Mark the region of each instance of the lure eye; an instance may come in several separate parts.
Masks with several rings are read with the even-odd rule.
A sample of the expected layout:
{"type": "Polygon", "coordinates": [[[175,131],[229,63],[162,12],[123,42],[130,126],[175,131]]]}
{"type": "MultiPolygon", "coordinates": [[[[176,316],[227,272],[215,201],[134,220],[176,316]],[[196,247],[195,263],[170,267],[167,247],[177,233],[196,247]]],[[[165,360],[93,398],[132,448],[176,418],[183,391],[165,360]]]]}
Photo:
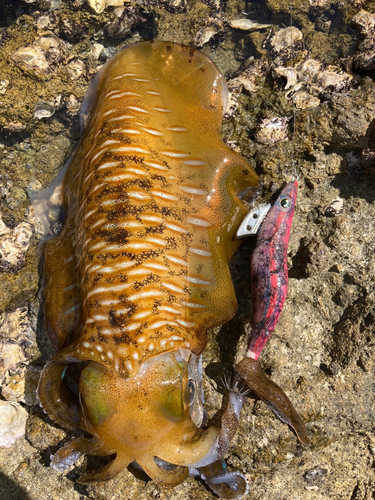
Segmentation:
{"type": "Polygon", "coordinates": [[[284,212],[288,212],[292,206],[292,201],[290,197],[288,196],[282,196],[279,201],[279,205],[282,211],[284,212]]]}
{"type": "Polygon", "coordinates": [[[188,387],[189,389],[189,404],[191,405],[194,401],[195,397],[196,389],[195,383],[193,379],[189,379],[188,387]]]}

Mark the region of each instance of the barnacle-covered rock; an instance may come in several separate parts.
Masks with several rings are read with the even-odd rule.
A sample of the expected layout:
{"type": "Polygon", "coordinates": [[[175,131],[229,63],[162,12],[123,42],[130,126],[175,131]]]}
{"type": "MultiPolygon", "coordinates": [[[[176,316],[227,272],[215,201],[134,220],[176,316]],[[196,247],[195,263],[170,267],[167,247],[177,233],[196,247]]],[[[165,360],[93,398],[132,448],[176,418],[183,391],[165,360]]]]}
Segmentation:
{"type": "Polygon", "coordinates": [[[329,253],[327,248],[323,241],[316,237],[310,238],[306,237],[301,240],[301,250],[299,258],[299,262],[302,271],[305,277],[310,277],[318,274],[327,269],[329,262],[329,253]]]}
{"type": "Polygon", "coordinates": [[[24,266],[25,262],[26,254],[33,231],[31,224],[24,222],[21,223],[13,229],[7,228],[0,216],[0,271],[16,273],[24,266]]]}
{"type": "Polygon", "coordinates": [[[0,447],[10,447],[19,439],[24,436],[25,432],[27,416],[28,416],[27,412],[20,404],[10,402],[0,401],[0,447]]]}
{"type": "Polygon", "coordinates": [[[256,140],[262,144],[267,145],[271,145],[277,142],[283,141],[287,140],[288,136],[288,126],[289,118],[281,117],[276,117],[269,119],[263,119],[261,124],[259,125],[255,136],[256,140]]]}
{"type": "Polygon", "coordinates": [[[309,0],[309,4],[313,7],[325,8],[329,8],[331,3],[331,0],[309,0]]]}

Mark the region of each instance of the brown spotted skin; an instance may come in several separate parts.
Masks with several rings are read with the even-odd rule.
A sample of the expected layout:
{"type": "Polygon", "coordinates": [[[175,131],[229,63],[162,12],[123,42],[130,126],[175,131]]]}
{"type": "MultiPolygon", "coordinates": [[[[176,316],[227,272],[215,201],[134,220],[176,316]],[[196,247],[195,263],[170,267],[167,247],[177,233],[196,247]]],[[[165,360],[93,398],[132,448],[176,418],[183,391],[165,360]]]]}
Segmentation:
{"type": "MultiPolygon", "coordinates": [[[[223,143],[220,131],[227,91],[224,79],[214,64],[198,50],[176,44],[163,42],[144,42],[125,49],[111,59],[97,77],[89,92],[94,94],[88,106],[84,133],[66,173],[63,185],[65,224],[61,233],[46,243],[44,274],[46,285],[44,289],[44,308],[48,330],[58,352],[51,363],[75,363],[79,361],[94,361],[107,369],[111,376],[123,379],[135,376],[144,362],[154,356],[184,348],[198,355],[205,349],[207,329],[228,321],[235,313],[237,305],[228,267],[229,258],[238,245],[233,236],[248,209],[240,194],[258,187],[257,176],[247,162],[223,143]]],[[[43,406],[48,410],[50,403],[42,381],[40,391],[43,406]]],[[[49,414],[61,422],[52,404],[49,414]]]]}

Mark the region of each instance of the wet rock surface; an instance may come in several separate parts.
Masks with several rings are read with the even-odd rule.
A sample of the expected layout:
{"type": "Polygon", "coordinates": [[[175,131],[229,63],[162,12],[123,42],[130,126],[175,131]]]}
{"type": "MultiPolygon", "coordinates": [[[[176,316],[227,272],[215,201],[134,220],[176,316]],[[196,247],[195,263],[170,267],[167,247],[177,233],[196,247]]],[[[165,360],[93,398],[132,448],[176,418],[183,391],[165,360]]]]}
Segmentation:
{"type": "MultiPolygon", "coordinates": [[[[373,49],[375,5],[372,0],[294,0],[293,5],[294,28],[290,28],[290,0],[243,1],[153,0],[149,2],[108,0],[3,0],[0,5],[0,160],[0,211],[2,219],[0,243],[12,244],[12,261],[1,252],[0,337],[0,365],[1,405],[15,405],[29,413],[25,437],[19,437],[11,447],[0,447],[0,493],[6,498],[83,500],[215,498],[203,484],[191,479],[173,489],[162,488],[135,471],[126,470],[110,482],[81,486],[76,480],[87,467],[97,467],[99,462],[84,457],[66,476],[50,468],[50,455],[76,434],[56,426],[38,406],[35,390],[41,369],[53,352],[45,331],[37,297],[39,277],[37,248],[42,231],[30,207],[29,195],[48,185],[72,152],[79,138],[79,107],[90,80],[106,60],[121,47],[154,37],[199,46],[219,67],[229,82],[232,99],[222,129],[225,141],[247,158],[264,180],[260,202],[266,202],[298,171],[299,191],[289,248],[289,294],[278,325],[260,359],[267,374],[285,390],[307,424],[310,443],[302,449],[289,429],[278,421],[264,404],[250,397],[242,412],[239,430],[230,449],[229,467],[241,471],[250,483],[249,499],[358,500],[373,498],[375,487],[374,457],[375,349],[374,335],[375,265],[375,94],[373,49]],[[270,132],[263,141],[258,133],[268,127],[282,133],[276,141],[270,132]]],[[[205,391],[209,418],[218,411],[225,391],[219,379],[231,372],[236,355],[240,358],[246,346],[245,331],[251,318],[251,307],[248,260],[254,241],[246,241],[230,264],[239,303],[238,317],[209,334],[209,345],[204,355],[205,391]]]]}

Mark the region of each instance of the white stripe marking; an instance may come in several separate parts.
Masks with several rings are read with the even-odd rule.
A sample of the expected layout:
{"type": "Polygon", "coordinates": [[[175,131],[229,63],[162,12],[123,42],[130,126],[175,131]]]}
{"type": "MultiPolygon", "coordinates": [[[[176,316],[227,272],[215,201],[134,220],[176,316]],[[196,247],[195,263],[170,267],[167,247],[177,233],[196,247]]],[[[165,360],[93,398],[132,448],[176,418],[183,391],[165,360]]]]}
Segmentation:
{"type": "Polygon", "coordinates": [[[185,160],[183,163],[188,166],[202,166],[206,165],[206,162],[202,160],[190,159],[192,160],[185,160]]]}
{"type": "Polygon", "coordinates": [[[192,308],[206,308],[207,306],[205,305],[192,302],[188,302],[184,301],[181,303],[187,307],[192,308]]]}
{"type": "Polygon", "coordinates": [[[192,283],[196,284],[207,285],[211,285],[211,282],[198,278],[189,276],[185,276],[186,280],[192,283]]]}
{"type": "Polygon", "coordinates": [[[101,170],[109,168],[114,167],[121,165],[121,162],[108,162],[101,164],[98,168],[97,166],[97,170],[101,170]]]}
{"type": "Polygon", "coordinates": [[[153,109],[160,112],[165,113],[169,113],[173,110],[171,110],[167,108],[158,107],[154,107],[153,109]]]}
{"type": "Polygon", "coordinates": [[[170,261],[179,264],[179,265],[188,266],[188,262],[181,258],[169,255],[165,255],[165,257],[170,261]]]}
{"type": "Polygon", "coordinates": [[[194,327],[197,324],[194,322],[189,322],[182,319],[176,319],[176,320],[179,324],[188,328],[194,327]]]}
{"type": "Polygon", "coordinates": [[[154,162],[144,162],[145,164],[146,165],[156,169],[159,170],[165,171],[169,168],[161,164],[154,162]]]}
{"type": "Polygon", "coordinates": [[[172,158],[186,158],[190,156],[188,153],[181,152],[175,151],[161,151],[161,154],[167,157],[172,158]]]}
{"type": "Polygon", "coordinates": [[[141,107],[135,106],[127,106],[127,110],[128,109],[139,112],[147,114],[151,113],[145,109],[141,107]]]}
{"type": "Polygon", "coordinates": [[[174,126],[176,127],[167,127],[167,130],[174,132],[187,132],[185,131],[189,130],[184,127],[174,126]]]}
{"type": "Polygon", "coordinates": [[[172,201],[178,201],[178,197],[168,192],[164,191],[151,190],[151,193],[155,196],[164,199],[172,201]]]}
{"type": "Polygon", "coordinates": [[[207,227],[211,226],[211,223],[207,221],[207,220],[192,216],[188,216],[186,220],[189,223],[196,226],[207,227]]]}
{"type": "Polygon", "coordinates": [[[193,253],[198,255],[207,257],[211,257],[212,253],[207,250],[201,249],[199,248],[189,247],[189,250],[193,253]]]}
{"type": "Polygon", "coordinates": [[[167,222],[165,222],[165,226],[170,229],[177,232],[185,234],[187,234],[189,231],[185,228],[181,226],[177,225],[173,223],[167,222]]]}
{"type": "Polygon", "coordinates": [[[132,119],[136,118],[135,117],[131,115],[121,115],[107,120],[107,123],[112,122],[123,120],[132,119]]]}
{"type": "Polygon", "coordinates": [[[208,193],[207,191],[198,187],[186,186],[180,186],[181,191],[191,194],[202,195],[207,195],[208,193]]]}

